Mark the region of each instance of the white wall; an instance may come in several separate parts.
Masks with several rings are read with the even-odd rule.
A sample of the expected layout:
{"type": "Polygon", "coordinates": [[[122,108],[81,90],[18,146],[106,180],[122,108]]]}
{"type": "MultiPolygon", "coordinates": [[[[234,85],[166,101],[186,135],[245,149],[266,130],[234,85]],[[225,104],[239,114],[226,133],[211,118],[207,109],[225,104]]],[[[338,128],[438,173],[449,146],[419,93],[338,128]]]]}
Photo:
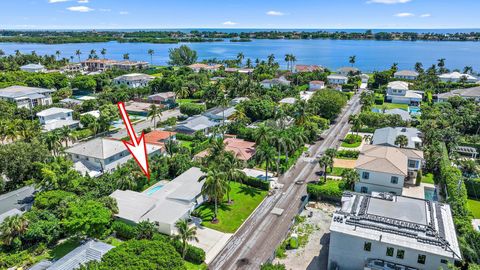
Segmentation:
{"type": "Polygon", "coordinates": [[[361,192],[361,187],[368,187],[368,193],[375,192],[393,192],[398,195],[401,195],[404,184],[405,177],[401,175],[388,174],[386,173],[370,171],[359,169],[357,169],[358,174],[359,172],[360,180],[355,185],[355,192],[361,192]],[[398,183],[396,184],[391,183],[391,179],[392,175],[398,177],[398,183]],[[362,178],[363,172],[369,172],[369,179],[362,178]]]}
{"type": "Polygon", "coordinates": [[[446,264],[441,263],[441,259],[445,259],[452,263],[453,263],[453,259],[426,252],[422,250],[416,250],[409,247],[405,247],[394,245],[376,240],[365,239],[347,234],[332,231],[330,235],[329,254],[329,265],[328,269],[332,269],[333,263],[334,262],[338,265],[341,270],[351,270],[363,269],[364,265],[368,259],[380,259],[408,266],[427,270],[448,269],[446,264]],[[405,250],[404,259],[400,259],[396,258],[397,252],[398,249],[405,250]],[[419,253],[426,256],[425,264],[421,264],[417,263],[419,253]],[[391,247],[395,248],[393,257],[386,256],[387,247],[391,247]],[[365,242],[370,242],[372,243],[370,252],[364,250],[364,246],[365,242]]]}

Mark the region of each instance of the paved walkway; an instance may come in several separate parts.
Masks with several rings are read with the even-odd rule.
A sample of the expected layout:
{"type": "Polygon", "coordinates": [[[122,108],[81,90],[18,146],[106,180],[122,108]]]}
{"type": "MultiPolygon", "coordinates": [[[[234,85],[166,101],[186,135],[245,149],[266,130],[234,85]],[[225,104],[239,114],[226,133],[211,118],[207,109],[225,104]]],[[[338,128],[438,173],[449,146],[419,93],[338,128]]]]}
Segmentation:
{"type": "Polygon", "coordinates": [[[205,261],[208,265],[215,257],[223,248],[226,244],[232,235],[233,234],[224,233],[202,226],[197,226],[197,237],[200,242],[191,241],[189,243],[204,250],[206,253],[206,259],[205,261]]]}
{"type": "Polygon", "coordinates": [[[339,159],[335,158],[334,161],[334,167],[348,168],[352,169],[356,166],[355,165],[356,160],[339,159]]]}
{"type": "Polygon", "coordinates": [[[435,189],[435,187],[433,184],[425,183],[421,183],[420,186],[407,186],[403,188],[402,195],[405,196],[417,198],[421,199],[425,199],[425,188],[430,188],[435,189]]]}

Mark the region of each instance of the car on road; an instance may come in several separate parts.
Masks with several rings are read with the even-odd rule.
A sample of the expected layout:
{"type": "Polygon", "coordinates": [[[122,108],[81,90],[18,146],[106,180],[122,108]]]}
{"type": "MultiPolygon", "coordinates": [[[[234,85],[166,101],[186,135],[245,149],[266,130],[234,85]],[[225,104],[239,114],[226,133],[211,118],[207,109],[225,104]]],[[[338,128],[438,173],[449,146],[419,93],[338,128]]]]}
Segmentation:
{"type": "Polygon", "coordinates": [[[305,180],[298,180],[294,182],[296,183],[295,184],[299,185],[303,185],[305,182],[305,180]]]}

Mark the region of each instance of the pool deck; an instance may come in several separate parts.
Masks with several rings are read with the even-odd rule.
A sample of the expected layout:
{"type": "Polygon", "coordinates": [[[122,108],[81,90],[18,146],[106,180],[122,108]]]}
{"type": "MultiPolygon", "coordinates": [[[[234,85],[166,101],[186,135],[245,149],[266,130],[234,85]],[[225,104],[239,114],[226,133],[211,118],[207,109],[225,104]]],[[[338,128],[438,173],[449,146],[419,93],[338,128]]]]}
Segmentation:
{"type": "Polygon", "coordinates": [[[405,196],[417,198],[421,199],[425,199],[425,188],[428,188],[435,189],[435,185],[426,183],[421,183],[420,186],[406,186],[403,188],[402,195],[405,196]]]}
{"type": "Polygon", "coordinates": [[[149,191],[159,186],[162,186],[170,182],[167,180],[162,180],[158,182],[148,188],[141,193],[148,195],[152,195],[148,193],[150,192],[149,191]]]}

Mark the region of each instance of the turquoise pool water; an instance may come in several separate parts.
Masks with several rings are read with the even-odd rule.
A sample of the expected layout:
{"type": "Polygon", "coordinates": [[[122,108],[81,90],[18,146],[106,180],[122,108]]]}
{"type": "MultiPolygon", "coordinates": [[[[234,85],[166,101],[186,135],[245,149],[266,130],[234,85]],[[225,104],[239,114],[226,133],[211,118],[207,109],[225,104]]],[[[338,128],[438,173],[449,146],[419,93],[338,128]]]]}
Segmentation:
{"type": "Polygon", "coordinates": [[[159,185],[157,186],[156,186],[152,188],[147,191],[146,190],[146,194],[150,196],[152,195],[159,190],[163,188],[163,185],[159,185]]]}
{"type": "Polygon", "coordinates": [[[438,201],[437,192],[436,194],[436,189],[428,188],[425,187],[424,190],[424,194],[425,200],[434,201],[438,201]]]}
{"type": "Polygon", "coordinates": [[[412,114],[419,114],[421,113],[421,109],[418,107],[414,106],[410,106],[408,109],[409,113],[412,114]]]}
{"type": "Polygon", "coordinates": [[[372,110],[371,111],[376,113],[380,113],[381,111],[381,109],[376,108],[372,108],[372,110]]]}

